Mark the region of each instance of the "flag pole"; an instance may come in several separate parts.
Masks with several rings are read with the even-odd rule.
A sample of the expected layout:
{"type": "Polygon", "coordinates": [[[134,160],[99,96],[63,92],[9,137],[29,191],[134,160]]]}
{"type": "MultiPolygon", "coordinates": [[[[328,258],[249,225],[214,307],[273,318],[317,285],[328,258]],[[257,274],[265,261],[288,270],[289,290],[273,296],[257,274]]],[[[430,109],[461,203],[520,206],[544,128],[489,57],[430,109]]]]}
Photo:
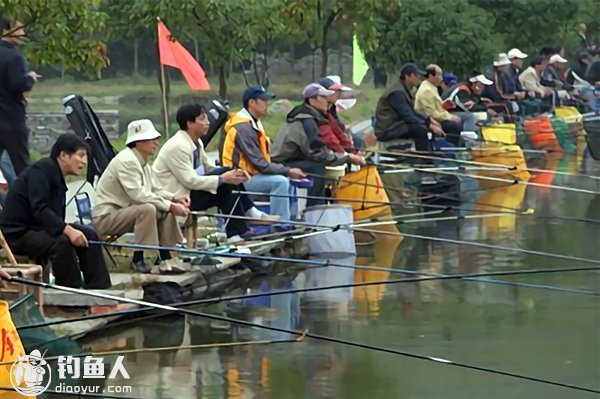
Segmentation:
{"type": "MultiPolygon", "coordinates": [[[[165,68],[161,61],[160,54],[160,47],[159,50],[159,62],[161,78],[161,84],[162,104],[163,108],[164,130],[167,140],[170,136],[170,125],[169,121],[168,100],[168,94],[166,85],[166,81],[165,68]]],[[[159,16],[157,18],[157,24],[161,21],[159,16]]]]}

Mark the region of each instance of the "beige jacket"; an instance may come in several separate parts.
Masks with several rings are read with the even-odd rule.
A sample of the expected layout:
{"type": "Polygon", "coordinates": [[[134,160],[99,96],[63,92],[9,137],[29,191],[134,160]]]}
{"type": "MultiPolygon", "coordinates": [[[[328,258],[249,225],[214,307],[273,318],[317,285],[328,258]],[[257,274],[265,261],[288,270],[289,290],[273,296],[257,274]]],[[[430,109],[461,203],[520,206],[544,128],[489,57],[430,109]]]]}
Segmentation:
{"type": "Polygon", "coordinates": [[[537,73],[534,67],[527,67],[519,76],[519,80],[524,91],[532,91],[544,97],[547,95],[548,89],[541,85],[540,77],[537,73]]]}
{"type": "Polygon", "coordinates": [[[191,190],[201,191],[205,191],[216,194],[218,188],[219,180],[219,176],[202,176],[197,174],[194,167],[194,151],[198,148],[199,153],[198,166],[202,165],[205,173],[211,172],[215,167],[211,165],[204,149],[201,140],[197,146],[187,132],[180,130],[163,145],[158,154],[153,165],[153,179],[154,184],[176,194],[177,198],[185,195],[189,195],[191,190]]]}
{"type": "Polygon", "coordinates": [[[145,161],[140,153],[136,149],[125,148],[113,158],[99,180],[96,188],[97,202],[92,211],[94,218],[113,211],[139,204],[153,204],[159,211],[167,212],[170,207],[175,196],[170,192],[161,189],[156,185],[152,185],[152,170],[150,165],[145,161]]]}
{"type": "Polygon", "coordinates": [[[415,100],[414,109],[418,112],[426,116],[434,119],[440,122],[452,119],[452,115],[448,111],[443,108],[441,99],[437,87],[427,80],[424,80],[419,87],[415,96],[415,100]]]}

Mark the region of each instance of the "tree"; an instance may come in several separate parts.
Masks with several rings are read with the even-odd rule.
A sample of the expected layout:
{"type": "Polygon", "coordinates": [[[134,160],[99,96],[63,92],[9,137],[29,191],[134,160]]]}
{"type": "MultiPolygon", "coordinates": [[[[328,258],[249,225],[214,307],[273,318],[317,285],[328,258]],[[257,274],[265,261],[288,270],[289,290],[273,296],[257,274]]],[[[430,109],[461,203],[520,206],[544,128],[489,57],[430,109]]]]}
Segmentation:
{"type": "Polygon", "coordinates": [[[600,8],[597,0],[471,0],[472,4],[487,10],[495,15],[496,20],[493,26],[495,31],[504,36],[506,47],[503,51],[516,47],[530,54],[537,52],[543,45],[561,45],[569,48],[576,39],[576,33],[577,17],[584,8],[588,8],[589,21],[596,19],[600,8]]]}
{"type": "Polygon", "coordinates": [[[97,33],[103,29],[106,19],[106,14],[98,10],[100,0],[0,0],[0,13],[24,24],[28,41],[24,49],[27,56],[31,63],[38,65],[59,65],[64,68],[84,71],[89,74],[98,72],[108,64],[105,44],[97,39],[97,33]]]}
{"type": "Polygon", "coordinates": [[[376,46],[373,51],[368,51],[368,57],[388,72],[397,72],[398,65],[411,59],[426,63],[439,63],[442,68],[463,74],[469,74],[489,64],[494,54],[504,47],[501,37],[493,32],[494,18],[490,13],[464,0],[454,0],[450,2],[442,2],[430,0],[402,2],[400,6],[383,15],[377,20],[379,33],[376,46]]]}

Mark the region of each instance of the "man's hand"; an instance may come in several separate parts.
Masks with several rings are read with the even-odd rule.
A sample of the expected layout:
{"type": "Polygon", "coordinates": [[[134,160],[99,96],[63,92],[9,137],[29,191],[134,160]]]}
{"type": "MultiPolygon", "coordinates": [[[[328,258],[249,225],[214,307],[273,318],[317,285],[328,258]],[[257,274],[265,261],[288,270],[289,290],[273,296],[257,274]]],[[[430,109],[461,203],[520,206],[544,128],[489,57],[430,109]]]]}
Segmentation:
{"type": "Polygon", "coordinates": [[[172,202],[168,212],[170,212],[177,216],[187,216],[189,213],[189,208],[184,205],[180,203],[174,202],[172,202]]]}
{"type": "Polygon", "coordinates": [[[28,73],[28,77],[29,75],[32,79],[33,77],[34,82],[37,82],[39,78],[43,77],[42,76],[33,71],[32,71],[28,73]]]}
{"type": "Polygon", "coordinates": [[[306,177],[306,175],[301,169],[297,168],[290,168],[288,171],[287,176],[292,179],[302,179],[306,177]]]}
{"type": "Polygon", "coordinates": [[[63,230],[63,234],[65,234],[69,239],[72,245],[78,247],[88,247],[89,245],[85,234],[81,231],[72,227],[71,225],[67,225],[63,230]]]}
{"type": "Polygon", "coordinates": [[[366,162],[363,157],[359,156],[355,154],[348,154],[348,159],[349,157],[350,162],[356,165],[360,165],[362,166],[366,165],[366,162]]]}
{"type": "Polygon", "coordinates": [[[469,100],[464,103],[464,106],[469,110],[470,110],[474,107],[475,103],[473,101],[469,100]]]}
{"type": "Polygon", "coordinates": [[[526,97],[527,93],[525,92],[515,92],[515,98],[518,99],[524,99],[526,97]]]}
{"type": "Polygon", "coordinates": [[[231,170],[224,173],[220,176],[222,181],[226,184],[237,185],[247,182],[249,180],[248,176],[246,172],[242,170],[231,170]]]}
{"type": "Polygon", "coordinates": [[[190,197],[186,195],[187,196],[178,197],[174,198],[173,202],[175,202],[184,205],[184,206],[189,208],[189,207],[191,203],[190,197]]]}
{"type": "Polygon", "coordinates": [[[451,121],[457,124],[460,124],[462,121],[463,120],[459,117],[461,116],[456,115],[452,115],[451,121]]]}
{"type": "Polygon", "coordinates": [[[492,109],[490,108],[487,109],[487,114],[491,116],[492,117],[494,117],[498,116],[498,113],[492,109]]]}
{"type": "Polygon", "coordinates": [[[528,97],[531,98],[536,98],[536,93],[533,91],[529,91],[528,93],[528,97]]]}
{"type": "Polygon", "coordinates": [[[446,134],[443,130],[441,126],[438,123],[437,125],[432,123],[430,123],[429,128],[431,131],[433,133],[439,136],[443,136],[442,137],[446,136],[446,134]]]}

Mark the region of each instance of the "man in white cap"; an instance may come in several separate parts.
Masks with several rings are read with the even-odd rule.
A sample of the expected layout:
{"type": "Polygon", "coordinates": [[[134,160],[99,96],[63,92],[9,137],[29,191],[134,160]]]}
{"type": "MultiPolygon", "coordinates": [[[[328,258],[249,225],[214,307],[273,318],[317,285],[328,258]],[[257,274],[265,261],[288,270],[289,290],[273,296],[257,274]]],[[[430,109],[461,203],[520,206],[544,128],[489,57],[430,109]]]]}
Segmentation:
{"type": "MultiPolygon", "coordinates": [[[[97,194],[97,202],[93,209],[93,223],[100,235],[121,235],[133,231],[135,244],[171,247],[182,241],[183,237],[176,216],[187,216],[190,199],[186,196],[178,197],[152,184],[152,169],[148,162],[158,146],[158,139],[161,135],[154,127],[150,119],[135,120],[129,124],[126,143],[127,147],[113,158],[99,180],[96,190],[97,194]]],[[[135,251],[132,260],[132,268],[138,272],[147,273],[152,269],[144,262],[143,251],[135,251]]],[[[170,251],[160,249],[160,259],[167,264],[167,269],[171,264],[170,251]]]]}
{"type": "Polygon", "coordinates": [[[516,99],[521,99],[526,97],[526,93],[522,89],[518,77],[523,70],[523,62],[529,56],[517,48],[512,48],[507,54],[511,64],[507,71],[507,74],[510,79],[511,90],[514,92],[516,99]]]}
{"type": "MultiPolygon", "coordinates": [[[[323,141],[322,134],[332,128],[326,116],[329,106],[328,96],[334,95],[334,90],[329,90],[317,83],[311,83],[304,88],[302,92],[304,102],[290,111],[287,116],[287,122],[274,141],[271,149],[272,161],[283,164],[289,167],[298,168],[308,174],[325,175],[325,166],[335,166],[347,163],[364,164],[363,158],[355,154],[340,154],[331,150],[323,141]]],[[[325,191],[325,181],[321,178],[314,178],[312,187],[308,191],[309,196],[322,197],[325,191]]],[[[318,205],[326,202],[321,199],[312,198],[307,201],[307,206],[318,205]]]]}
{"type": "Polygon", "coordinates": [[[569,66],[568,61],[559,54],[555,54],[550,57],[548,65],[542,75],[542,78],[548,81],[554,82],[555,87],[558,89],[558,94],[560,98],[566,98],[570,94],[575,96],[579,94],[577,90],[572,85],[567,82],[567,78],[569,73],[569,66]]]}
{"type": "MultiPolygon", "coordinates": [[[[447,101],[452,102],[454,106],[453,111],[462,112],[484,112],[488,111],[485,103],[492,101],[486,98],[482,98],[482,94],[486,86],[490,86],[494,83],[482,74],[479,74],[470,78],[469,79],[467,84],[459,84],[456,88],[443,98],[445,105],[447,101]]],[[[495,113],[491,110],[490,114],[495,115],[495,113]]]]}

